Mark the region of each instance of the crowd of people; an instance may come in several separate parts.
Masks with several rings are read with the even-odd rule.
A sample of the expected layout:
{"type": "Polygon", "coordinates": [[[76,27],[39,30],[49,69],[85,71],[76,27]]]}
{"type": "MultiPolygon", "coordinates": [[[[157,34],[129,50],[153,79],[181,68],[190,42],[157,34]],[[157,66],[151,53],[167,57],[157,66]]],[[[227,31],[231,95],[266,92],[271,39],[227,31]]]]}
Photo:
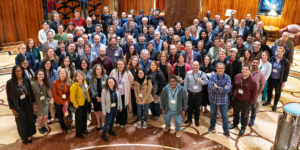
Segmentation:
{"type": "Polygon", "coordinates": [[[230,139],[229,129],[236,128],[241,121],[241,129],[238,135],[243,135],[247,126],[253,126],[259,109],[260,105],[266,106],[271,103],[273,89],[275,88],[275,98],[272,110],[276,111],[282,88],[287,81],[290,67],[291,47],[286,46],[289,37],[288,33],[284,33],[271,49],[267,44],[267,34],[258,15],[251,21],[251,14],[247,14],[246,19],[236,20],[234,10],[229,19],[223,20],[217,14],[213,20],[210,11],[206,12],[206,16],[200,20],[194,19],[192,25],[184,29],[179,21],[175,22],[173,27],[167,27],[159,9],[149,9],[149,15],[144,15],[144,10],[139,10],[139,15],[135,16],[132,9],[128,15],[124,11],[119,19],[116,12],[108,13],[108,8],[104,6],[100,21],[94,13],[90,17],[84,18],[80,17],[80,10],[75,10],[75,17],[68,24],[66,30],[60,19],[58,13],[53,13],[53,20],[50,24],[47,20],[42,22],[43,28],[38,32],[39,47],[32,38],[19,47],[20,52],[15,59],[16,66],[12,68],[12,77],[7,83],[7,97],[10,108],[15,117],[19,134],[24,144],[33,142],[31,136],[36,133],[35,122],[41,135],[49,131],[46,126],[54,122],[59,122],[62,131],[67,134],[71,132],[70,127],[75,117],[76,136],[81,139],[88,133],[87,124],[91,111],[94,110],[97,122],[97,131],[102,130],[101,140],[108,142],[107,133],[115,137],[114,126],[123,128],[126,124],[129,113],[138,118],[136,128],[147,128],[149,108],[152,115],[149,119],[156,121],[162,114],[166,126],[163,131],[168,132],[171,126],[171,118],[174,117],[176,137],[181,137],[181,130],[182,118],[186,118],[185,124],[193,123],[193,114],[195,127],[200,125],[199,118],[202,113],[210,114],[210,121],[209,134],[215,129],[217,116],[221,116],[223,124],[224,135],[230,139]],[[233,108],[234,118],[232,125],[228,125],[228,110],[233,108]]]}

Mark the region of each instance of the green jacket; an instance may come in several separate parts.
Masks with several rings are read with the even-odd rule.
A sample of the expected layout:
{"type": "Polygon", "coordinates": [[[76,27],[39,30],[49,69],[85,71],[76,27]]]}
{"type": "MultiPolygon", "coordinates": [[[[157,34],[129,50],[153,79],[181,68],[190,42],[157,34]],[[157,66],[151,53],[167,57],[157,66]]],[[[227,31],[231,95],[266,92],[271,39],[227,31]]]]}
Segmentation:
{"type": "Polygon", "coordinates": [[[27,53],[28,52],[32,54],[33,54],[33,55],[35,59],[36,69],[37,71],[39,67],[39,63],[41,62],[41,56],[38,48],[33,48],[33,51],[29,51],[31,50],[27,49],[27,53]]]}

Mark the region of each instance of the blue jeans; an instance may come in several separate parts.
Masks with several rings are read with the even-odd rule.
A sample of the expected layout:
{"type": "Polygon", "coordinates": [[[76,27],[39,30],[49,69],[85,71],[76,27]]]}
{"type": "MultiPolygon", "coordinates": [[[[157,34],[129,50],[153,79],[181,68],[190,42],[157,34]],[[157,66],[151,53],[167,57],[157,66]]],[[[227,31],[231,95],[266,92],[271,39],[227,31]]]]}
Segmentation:
{"type": "Polygon", "coordinates": [[[158,103],[151,102],[150,105],[150,109],[153,116],[155,116],[159,117],[160,115],[160,104],[158,103]]]}
{"type": "Polygon", "coordinates": [[[109,126],[109,130],[112,130],[113,128],[114,121],[118,112],[118,111],[116,107],[112,107],[110,113],[106,113],[106,121],[102,131],[102,135],[105,135],[107,131],[108,126],[109,126]]]}
{"type": "Polygon", "coordinates": [[[220,112],[222,117],[223,129],[224,132],[227,132],[228,130],[228,118],[227,114],[228,110],[228,101],[226,104],[222,105],[218,105],[214,103],[210,102],[210,115],[211,119],[210,124],[212,129],[214,129],[216,124],[217,113],[218,107],[220,108],[220,112]]]}
{"type": "Polygon", "coordinates": [[[141,121],[141,119],[143,112],[143,105],[144,107],[144,121],[147,122],[148,116],[148,112],[150,104],[149,102],[148,104],[144,104],[144,105],[137,104],[137,115],[138,121],[141,121]]]}
{"type": "Polygon", "coordinates": [[[164,118],[165,124],[166,126],[170,126],[170,123],[172,115],[174,115],[175,126],[175,130],[177,131],[181,131],[181,124],[182,118],[181,114],[178,114],[176,109],[175,111],[174,111],[169,108],[167,112],[165,112],[164,118]]]}

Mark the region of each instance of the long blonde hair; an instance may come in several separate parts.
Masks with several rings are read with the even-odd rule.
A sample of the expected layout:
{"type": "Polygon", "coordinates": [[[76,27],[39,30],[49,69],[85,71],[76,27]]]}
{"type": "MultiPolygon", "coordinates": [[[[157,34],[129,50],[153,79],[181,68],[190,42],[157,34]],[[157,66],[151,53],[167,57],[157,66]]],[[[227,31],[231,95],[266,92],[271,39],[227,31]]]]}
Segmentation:
{"type": "Polygon", "coordinates": [[[43,59],[44,60],[51,60],[47,53],[48,53],[48,52],[51,48],[54,52],[54,59],[57,64],[59,61],[59,59],[55,52],[55,50],[51,47],[49,47],[46,51],[46,53],[43,59]]]}
{"type": "Polygon", "coordinates": [[[60,68],[58,72],[58,76],[56,80],[59,81],[60,81],[60,73],[61,71],[65,71],[66,74],[65,81],[67,81],[67,83],[69,86],[72,85],[72,80],[70,78],[68,73],[65,68],[60,68]]]}

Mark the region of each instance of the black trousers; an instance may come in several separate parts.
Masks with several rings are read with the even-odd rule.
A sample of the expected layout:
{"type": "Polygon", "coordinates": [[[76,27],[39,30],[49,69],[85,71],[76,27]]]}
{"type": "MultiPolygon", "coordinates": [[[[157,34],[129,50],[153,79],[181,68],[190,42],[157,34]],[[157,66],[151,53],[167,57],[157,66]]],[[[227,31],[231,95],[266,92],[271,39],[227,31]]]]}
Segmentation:
{"type": "Polygon", "coordinates": [[[35,122],[33,112],[33,108],[32,104],[30,104],[24,103],[19,106],[19,110],[16,110],[19,115],[17,116],[19,117],[15,117],[16,125],[17,123],[17,128],[19,135],[22,140],[23,141],[27,141],[29,137],[35,134],[36,132],[35,122]]]}
{"type": "Polygon", "coordinates": [[[243,129],[245,129],[248,123],[249,114],[250,108],[251,104],[250,106],[250,101],[245,101],[239,100],[235,98],[233,105],[233,109],[234,113],[233,112],[234,117],[233,122],[236,127],[239,123],[239,122],[240,112],[241,114],[241,124],[243,129]]]}
{"type": "Polygon", "coordinates": [[[127,106],[125,106],[125,96],[123,95],[121,95],[122,103],[122,111],[117,113],[116,119],[116,123],[120,124],[121,125],[126,125],[128,116],[127,111],[127,106]]]}
{"type": "Polygon", "coordinates": [[[199,121],[200,113],[200,108],[202,100],[202,92],[197,94],[192,94],[194,93],[189,92],[188,99],[188,119],[191,120],[192,120],[193,109],[194,110],[195,110],[194,120],[197,121],[199,121]]]}
{"type": "Polygon", "coordinates": [[[62,130],[65,130],[70,129],[65,125],[64,118],[64,114],[62,110],[63,106],[64,105],[59,105],[55,103],[54,104],[56,112],[57,115],[59,120],[60,126],[62,130]]]}
{"type": "Polygon", "coordinates": [[[87,107],[88,105],[86,100],[83,106],[79,106],[77,110],[76,109],[75,118],[76,134],[77,137],[81,137],[83,136],[83,132],[87,130],[87,109],[88,109],[87,107]]]}
{"type": "Polygon", "coordinates": [[[137,106],[135,94],[133,89],[131,89],[131,97],[132,111],[134,115],[137,115],[137,106]]]}
{"type": "Polygon", "coordinates": [[[275,89],[275,94],[274,105],[277,105],[279,100],[281,96],[281,92],[282,82],[280,82],[280,79],[274,79],[270,76],[268,80],[267,93],[267,101],[270,102],[271,102],[272,96],[272,92],[274,87],[275,89]]]}

